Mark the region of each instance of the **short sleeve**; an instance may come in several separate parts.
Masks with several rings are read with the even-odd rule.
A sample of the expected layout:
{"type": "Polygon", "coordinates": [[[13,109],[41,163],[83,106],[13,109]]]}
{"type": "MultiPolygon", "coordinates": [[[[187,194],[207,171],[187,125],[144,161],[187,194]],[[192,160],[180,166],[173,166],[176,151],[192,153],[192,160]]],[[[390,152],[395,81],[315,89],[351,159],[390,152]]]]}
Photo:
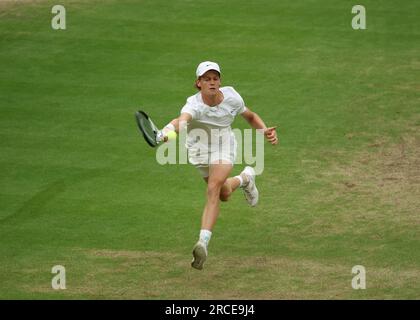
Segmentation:
{"type": "Polygon", "coordinates": [[[231,86],[232,91],[233,91],[236,102],[236,106],[237,106],[236,110],[236,114],[241,114],[247,110],[247,109],[245,105],[244,101],[240,94],[232,87],[231,86]]]}
{"type": "Polygon", "coordinates": [[[248,110],[246,106],[242,106],[244,107],[237,113],[240,114],[241,114],[248,110]]]}
{"type": "Polygon", "coordinates": [[[187,102],[181,110],[181,114],[184,113],[189,113],[192,117],[192,119],[196,119],[197,117],[197,112],[194,106],[194,105],[187,101],[187,102]]]}
{"type": "Polygon", "coordinates": [[[242,103],[241,103],[239,108],[237,112],[237,114],[241,114],[247,110],[247,109],[244,104],[243,100],[242,99],[242,103]]]}

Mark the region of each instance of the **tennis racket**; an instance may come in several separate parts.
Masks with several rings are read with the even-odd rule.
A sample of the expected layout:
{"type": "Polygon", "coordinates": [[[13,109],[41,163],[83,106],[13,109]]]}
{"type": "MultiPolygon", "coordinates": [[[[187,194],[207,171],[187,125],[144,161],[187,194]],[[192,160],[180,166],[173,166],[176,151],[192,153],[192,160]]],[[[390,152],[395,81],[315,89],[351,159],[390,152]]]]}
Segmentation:
{"type": "Polygon", "coordinates": [[[143,111],[137,111],[135,114],[136,121],[139,129],[147,143],[152,147],[156,147],[160,142],[162,139],[160,131],[156,126],[148,115],[143,111]]]}

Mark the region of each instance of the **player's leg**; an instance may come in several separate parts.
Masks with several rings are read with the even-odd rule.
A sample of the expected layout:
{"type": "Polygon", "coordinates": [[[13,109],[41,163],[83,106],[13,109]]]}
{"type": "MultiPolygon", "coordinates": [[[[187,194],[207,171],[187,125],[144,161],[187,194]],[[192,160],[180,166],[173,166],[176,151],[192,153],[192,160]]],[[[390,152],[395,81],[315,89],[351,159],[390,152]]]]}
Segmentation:
{"type": "Polygon", "coordinates": [[[211,164],[209,168],[209,175],[206,180],[207,182],[207,201],[203,213],[199,240],[193,250],[193,260],[191,266],[197,269],[202,269],[204,261],[206,260],[207,254],[207,249],[212,233],[213,228],[216,222],[219,212],[220,198],[219,200],[221,189],[229,176],[233,166],[231,163],[222,163],[220,164],[211,164]]]}
{"type": "Polygon", "coordinates": [[[220,194],[220,200],[223,201],[228,201],[229,198],[234,191],[239,187],[240,187],[245,183],[247,183],[248,179],[246,176],[238,175],[240,176],[231,177],[227,179],[222,187],[220,194]]]}
{"type": "MultiPolygon", "coordinates": [[[[232,193],[237,189],[240,184],[240,181],[234,177],[230,177],[232,178],[228,178],[223,185],[220,192],[219,199],[222,201],[228,201],[229,198],[232,193]]],[[[205,182],[208,183],[208,177],[204,177],[205,182]]]]}
{"type": "Polygon", "coordinates": [[[233,177],[227,179],[221,190],[220,195],[220,200],[224,201],[228,201],[231,194],[239,187],[241,187],[244,193],[245,197],[247,201],[251,206],[255,206],[258,202],[259,194],[255,181],[255,170],[251,167],[247,166],[241,173],[240,175],[233,177]]]}
{"type": "MultiPolygon", "coordinates": [[[[255,170],[251,167],[246,167],[239,175],[232,177],[228,178],[223,185],[220,192],[220,200],[223,201],[228,201],[228,200],[232,193],[240,187],[243,191],[245,195],[247,201],[251,206],[255,206],[258,201],[258,191],[255,185],[255,170]]],[[[224,144],[219,157],[221,159],[227,159],[227,161],[231,163],[235,163],[237,147],[237,143],[235,138],[233,134],[231,134],[230,139],[224,144]],[[229,149],[224,147],[229,146],[229,149]]]]}
{"type": "Polygon", "coordinates": [[[222,188],[225,184],[228,178],[233,167],[231,163],[223,163],[219,164],[211,164],[209,170],[209,175],[207,185],[207,201],[204,210],[202,218],[202,229],[212,230],[216,222],[219,213],[220,195],[222,188]]]}
{"type": "MultiPolygon", "coordinates": [[[[250,179],[249,175],[248,175],[244,172],[243,171],[240,175],[228,178],[223,185],[220,192],[219,199],[224,202],[229,200],[229,198],[231,195],[237,188],[247,186],[250,179]]],[[[208,177],[204,177],[205,182],[208,183],[208,177]]]]}

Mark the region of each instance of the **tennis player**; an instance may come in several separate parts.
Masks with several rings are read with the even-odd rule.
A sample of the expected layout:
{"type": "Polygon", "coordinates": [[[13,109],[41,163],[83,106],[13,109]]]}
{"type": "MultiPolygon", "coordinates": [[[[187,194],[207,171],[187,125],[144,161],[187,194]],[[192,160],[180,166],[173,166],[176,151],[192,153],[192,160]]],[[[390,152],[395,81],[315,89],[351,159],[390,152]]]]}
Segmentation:
{"type": "Polygon", "coordinates": [[[221,87],[221,70],[216,62],[206,61],[199,64],[196,71],[195,87],[200,91],[196,94],[189,97],[178,118],[174,119],[161,130],[164,138],[169,131],[176,131],[187,130],[187,137],[186,146],[188,150],[188,159],[198,170],[207,184],[207,200],[202,217],[199,238],[193,249],[192,267],[201,270],[208,254],[208,246],[212,235],[212,231],[218,217],[220,201],[227,201],[234,191],[241,188],[249,205],[253,206],[257,204],[259,196],[255,181],[255,170],[248,165],[238,176],[230,177],[236,156],[236,140],[230,126],[236,116],[241,115],[254,129],[262,129],[267,140],[274,145],[278,143],[275,127],[267,128],[264,122],[257,114],[246,107],[242,98],[232,86],[221,87]],[[196,132],[207,133],[207,139],[201,135],[196,132]]]}

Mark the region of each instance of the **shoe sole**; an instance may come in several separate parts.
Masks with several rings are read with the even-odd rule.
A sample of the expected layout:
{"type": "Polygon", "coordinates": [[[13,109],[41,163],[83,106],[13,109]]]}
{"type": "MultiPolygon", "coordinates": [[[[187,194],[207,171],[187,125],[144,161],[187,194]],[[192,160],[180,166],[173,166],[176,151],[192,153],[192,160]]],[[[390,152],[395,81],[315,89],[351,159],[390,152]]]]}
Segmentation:
{"type": "Polygon", "coordinates": [[[247,202],[251,207],[255,207],[258,203],[259,199],[259,192],[257,188],[255,187],[256,198],[257,198],[256,202],[254,203],[250,203],[248,199],[245,194],[244,192],[244,195],[245,199],[247,202]]]}
{"type": "Polygon", "coordinates": [[[250,206],[254,207],[258,204],[259,196],[259,192],[256,186],[255,177],[256,177],[255,172],[255,170],[251,167],[248,166],[244,169],[250,168],[249,172],[250,171],[252,171],[253,180],[256,196],[257,200],[255,204],[251,204],[248,200],[245,194],[244,193],[245,197],[245,198],[250,206]]]}
{"type": "Polygon", "coordinates": [[[258,204],[259,198],[259,192],[255,184],[255,181],[254,183],[255,191],[257,200],[256,201],[254,204],[249,204],[253,207],[254,207],[258,204]]]}
{"type": "Polygon", "coordinates": [[[200,246],[196,246],[193,250],[193,256],[194,258],[191,264],[192,267],[196,269],[201,270],[203,269],[203,265],[206,259],[206,253],[204,248],[200,246]]]}

